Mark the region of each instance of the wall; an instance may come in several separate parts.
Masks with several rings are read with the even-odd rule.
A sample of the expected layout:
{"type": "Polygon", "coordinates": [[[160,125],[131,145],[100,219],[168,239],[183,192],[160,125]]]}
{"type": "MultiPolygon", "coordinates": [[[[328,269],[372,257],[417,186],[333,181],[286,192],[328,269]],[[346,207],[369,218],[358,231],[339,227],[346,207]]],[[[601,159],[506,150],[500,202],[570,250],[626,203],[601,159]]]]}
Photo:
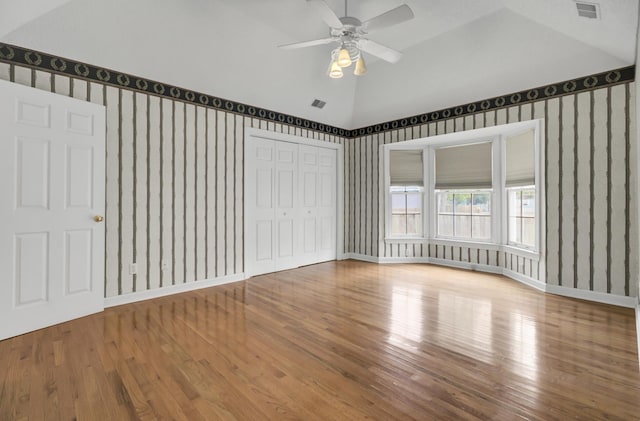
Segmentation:
{"type": "MultiPolygon", "coordinates": [[[[457,117],[442,118],[423,124],[407,125],[407,119],[378,125],[356,130],[370,134],[357,137],[346,146],[346,205],[345,251],[362,257],[387,258],[435,258],[456,262],[463,261],[508,269],[534,280],[546,280],[547,284],[563,287],[633,297],[638,295],[638,234],[637,201],[630,198],[637,192],[635,83],[628,80],[622,83],[612,83],[605,87],[507,106],[457,117]],[[544,119],[546,191],[546,241],[543,251],[547,259],[546,268],[532,258],[492,250],[431,244],[384,244],[384,195],[380,173],[379,146],[383,144],[526,120],[544,119]],[[398,128],[384,130],[385,125],[398,128]]],[[[451,109],[467,110],[467,105],[451,109]]],[[[599,80],[615,78],[597,76],[599,80]]]]}
{"type": "MultiPolygon", "coordinates": [[[[7,62],[0,62],[0,78],[79,99],[105,105],[107,113],[106,172],[106,270],[105,297],[111,297],[137,292],[150,291],[205,280],[242,279],[244,269],[243,244],[243,157],[244,127],[252,127],[324,141],[344,143],[344,137],[304,128],[316,123],[259,109],[245,111],[268,118],[260,118],[229,111],[225,108],[238,109],[239,103],[223,102],[220,107],[199,105],[191,101],[168,96],[160,96],[112,83],[102,83],[96,76],[99,70],[91,69],[87,79],[7,62]],[[129,269],[131,263],[137,263],[137,273],[130,276],[129,269]],[[162,261],[167,261],[167,269],[162,269],[162,261]],[[288,118],[295,124],[283,124],[288,118]]],[[[110,80],[124,80],[111,71],[110,80]]],[[[51,61],[43,59],[40,68],[51,61]]],[[[64,69],[76,67],[69,63],[64,69]]],[[[327,131],[334,128],[322,126],[327,131]]]]}
{"type": "Polygon", "coordinates": [[[222,280],[243,276],[243,127],[256,127],[345,145],[345,252],[365,258],[435,258],[444,263],[468,261],[496,268],[505,268],[532,280],[545,279],[548,285],[631,297],[638,295],[637,202],[630,199],[636,191],[636,109],[632,67],[499,97],[350,131],[116,72],[0,43],[0,78],[102,104],[107,106],[107,128],[106,297],[153,290],[204,280],[222,280]],[[544,119],[546,190],[546,267],[530,257],[491,250],[432,244],[387,244],[383,241],[384,223],[378,146],[387,143],[531,119],[544,119]],[[129,276],[129,264],[138,264],[138,274],[129,276]],[[168,270],[162,270],[162,261],[168,261],[168,270]]]}

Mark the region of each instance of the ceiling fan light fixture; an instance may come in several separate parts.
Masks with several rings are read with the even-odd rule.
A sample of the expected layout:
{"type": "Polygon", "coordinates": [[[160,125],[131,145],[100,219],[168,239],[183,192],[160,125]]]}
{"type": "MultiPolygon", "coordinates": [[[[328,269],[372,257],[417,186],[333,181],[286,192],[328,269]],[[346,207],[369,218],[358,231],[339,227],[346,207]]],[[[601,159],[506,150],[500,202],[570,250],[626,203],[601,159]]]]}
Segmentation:
{"type": "Polygon", "coordinates": [[[363,75],[367,73],[367,68],[364,60],[362,56],[361,54],[357,61],[355,66],[354,73],[355,75],[359,76],[363,75]]]}
{"type": "Polygon", "coordinates": [[[339,53],[337,61],[337,65],[341,67],[347,67],[351,65],[352,61],[348,50],[343,46],[340,50],[339,53]]]}
{"type": "Polygon", "coordinates": [[[343,72],[337,61],[332,61],[329,73],[329,76],[334,79],[338,79],[343,77],[343,72]]]}

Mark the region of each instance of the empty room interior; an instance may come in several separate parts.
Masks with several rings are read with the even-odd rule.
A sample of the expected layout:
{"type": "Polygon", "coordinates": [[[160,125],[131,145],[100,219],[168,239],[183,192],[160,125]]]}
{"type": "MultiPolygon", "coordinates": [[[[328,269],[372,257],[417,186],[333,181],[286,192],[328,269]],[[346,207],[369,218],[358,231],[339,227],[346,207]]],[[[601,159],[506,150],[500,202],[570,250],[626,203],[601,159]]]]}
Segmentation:
{"type": "Polygon", "coordinates": [[[640,419],[640,275],[639,95],[635,81],[639,46],[637,0],[277,0],[112,0],[0,0],[0,420],[259,420],[266,419],[493,420],[640,419]]]}

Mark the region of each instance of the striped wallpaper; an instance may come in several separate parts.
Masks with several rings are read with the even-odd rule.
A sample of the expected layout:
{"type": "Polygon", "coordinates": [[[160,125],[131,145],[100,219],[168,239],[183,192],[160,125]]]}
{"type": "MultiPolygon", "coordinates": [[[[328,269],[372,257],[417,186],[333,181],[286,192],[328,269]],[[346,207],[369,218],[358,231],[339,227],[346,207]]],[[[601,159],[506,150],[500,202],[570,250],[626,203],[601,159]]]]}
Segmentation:
{"type": "Polygon", "coordinates": [[[0,78],[107,106],[106,243],[106,298],[203,280],[220,280],[244,273],[243,246],[243,143],[245,127],[253,127],[341,144],[345,145],[344,252],[366,258],[427,258],[436,262],[464,262],[509,270],[528,278],[560,286],[627,296],[638,296],[637,207],[631,196],[636,184],[635,86],[631,67],[442,110],[354,130],[345,130],[218,98],[17,47],[0,43],[0,78]],[[384,206],[379,151],[382,144],[527,120],[543,118],[545,135],[546,213],[546,266],[529,255],[499,251],[494,248],[470,248],[435,242],[428,244],[384,243],[384,206]],[[128,274],[131,263],[137,263],[137,274],[128,274]]]}
{"type": "Polygon", "coordinates": [[[637,296],[638,250],[637,237],[638,221],[636,201],[631,199],[637,183],[636,154],[635,82],[627,82],[606,87],[472,114],[404,128],[398,128],[355,138],[345,146],[345,253],[377,258],[429,258],[442,261],[459,261],[504,268],[535,280],[542,280],[554,285],[626,296],[637,296]],[[462,247],[440,244],[386,244],[384,240],[384,195],[379,155],[380,145],[413,139],[527,120],[544,119],[546,194],[546,268],[530,256],[501,252],[491,249],[462,247]]]}
{"type": "Polygon", "coordinates": [[[33,87],[105,105],[107,112],[106,175],[106,201],[105,298],[196,281],[223,279],[244,273],[243,240],[243,159],[244,127],[252,127],[324,141],[344,143],[344,138],[332,134],[253,117],[138,91],[8,63],[0,63],[0,78],[33,87]],[[129,271],[131,263],[137,263],[137,274],[131,275],[129,271]]]}

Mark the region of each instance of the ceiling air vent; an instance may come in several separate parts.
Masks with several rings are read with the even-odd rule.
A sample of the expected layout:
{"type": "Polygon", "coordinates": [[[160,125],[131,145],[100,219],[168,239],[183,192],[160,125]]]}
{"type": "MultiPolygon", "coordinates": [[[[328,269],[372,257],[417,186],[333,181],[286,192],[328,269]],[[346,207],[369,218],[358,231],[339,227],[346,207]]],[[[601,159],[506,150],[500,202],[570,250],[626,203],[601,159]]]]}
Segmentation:
{"type": "Polygon", "coordinates": [[[311,105],[320,109],[322,109],[326,104],[326,102],[318,99],[314,99],[311,105]]]}
{"type": "Polygon", "coordinates": [[[579,16],[582,17],[592,19],[599,19],[599,8],[598,4],[581,2],[576,2],[577,11],[579,16]]]}

